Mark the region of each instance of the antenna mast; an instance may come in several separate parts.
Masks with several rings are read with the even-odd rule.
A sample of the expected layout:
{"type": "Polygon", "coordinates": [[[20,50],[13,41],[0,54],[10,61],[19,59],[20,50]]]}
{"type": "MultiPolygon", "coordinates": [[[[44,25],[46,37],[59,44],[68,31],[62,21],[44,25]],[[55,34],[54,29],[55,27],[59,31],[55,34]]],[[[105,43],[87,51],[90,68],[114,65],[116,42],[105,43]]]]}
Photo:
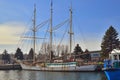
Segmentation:
{"type": "Polygon", "coordinates": [[[36,37],[36,5],[34,3],[34,12],[33,25],[33,52],[34,50],[33,57],[33,61],[35,61],[35,51],[36,47],[35,49],[36,37]]]}
{"type": "Polygon", "coordinates": [[[70,24],[70,29],[69,33],[70,37],[70,54],[71,56],[72,46],[72,36],[74,33],[72,31],[72,6],[71,4],[70,13],[70,22],[69,20],[70,24]]]}
{"type": "Polygon", "coordinates": [[[51,38],[53,38],[52,34],[53,36],[52,24],[52,20],[53,8],[52,10],[53,5],[52,0],[51,0],[51,4],[50,13],[50,60],[51,62],[51,57],[52,49],[52,45],[53,39],[51,38]]]}

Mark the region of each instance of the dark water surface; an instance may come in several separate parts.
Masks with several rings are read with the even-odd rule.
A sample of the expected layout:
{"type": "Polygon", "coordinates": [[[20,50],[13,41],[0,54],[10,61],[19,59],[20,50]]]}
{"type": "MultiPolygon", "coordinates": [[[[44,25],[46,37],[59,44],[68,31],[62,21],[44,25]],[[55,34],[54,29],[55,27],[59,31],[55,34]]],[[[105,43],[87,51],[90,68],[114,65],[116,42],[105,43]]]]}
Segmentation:
{"type": "Polygon", "coordinates": [[[6,71],[0,71],[0,80],[106,80],[106,78],[103,72],[47,72],[35,71],[31,71],[17,70],[10,70],[6,71]]]}

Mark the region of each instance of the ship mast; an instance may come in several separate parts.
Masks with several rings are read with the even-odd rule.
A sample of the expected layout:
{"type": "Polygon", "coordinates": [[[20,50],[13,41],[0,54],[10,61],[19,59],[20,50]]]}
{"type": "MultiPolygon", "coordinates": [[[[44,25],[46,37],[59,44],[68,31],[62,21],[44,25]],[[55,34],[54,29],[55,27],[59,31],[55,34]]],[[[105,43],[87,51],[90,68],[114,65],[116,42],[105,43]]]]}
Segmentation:
{"type": "Polygon", "coordinates": [[[69,34],[70,36],[70,55],[71,57],[72,45],[72,36],[74,33],[72,31],[72,5],[69,11],[70,11],[70,22],[69,20],[70,26],[69,34]]]}
{"type": "Polygon", "coordinates": [[[36,48],[35,44],[36,42],[36,5],[34,3],[34,12],[33,25],[33,61],[35,61],[35,52],[36,48]]]}
{"type": "Polygon", "coordinates": [[[51,60],[52,56],[51,58],[52,50],[52,44],[53,40],[52,37],[53,39],[53,35],[52,24],[52,19],[53,11],[53,7],[52,9],[53,5],[52,0],[51,0],[51,4],[50,13],[50,62],[51,60]]]}

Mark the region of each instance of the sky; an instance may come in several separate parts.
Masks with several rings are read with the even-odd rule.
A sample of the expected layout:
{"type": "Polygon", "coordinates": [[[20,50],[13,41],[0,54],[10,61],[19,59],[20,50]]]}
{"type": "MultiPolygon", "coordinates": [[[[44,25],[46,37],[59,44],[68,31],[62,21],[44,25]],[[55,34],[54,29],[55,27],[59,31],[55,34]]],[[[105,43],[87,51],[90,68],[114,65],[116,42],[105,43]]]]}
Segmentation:
{"type": "MultiPolygon", "coordinates": [[[[83,50],[87,49],[91,51],[95,50],[99,50],[101,49],[100,44],[101,46],[102,39],[105,33],[105,32],[111,25],[116,29],[119,34],[120,32],[120,7],[119,2],[120,4],[120,0],[53,0],[53,26],[55,26],[60,23],[64,21],[69,18],[69,10],[72,3],[73,17],[73,32],[74,30],[73,49],[77,43],[78,44],[79,44],[83,50]]],[[[31,41],[26,42],[26,41],[21,40],[21,37],[25,31],[27,35],[32,33],[27,33],[31,30],[33,16],[34,4],[36,4],[37,15],[36,18],[36,24],[40,24],[40,23],[45,21],[49,19],[50,17],[50,4],[51,0],[0,0],[0,53],[2,53],[5,49],[10,53],[15,52],[18,46],[19,47],[24,51],[22,52],[28,52],[28,45],[31,46],[31,41]]],[[[60,37],[62,33],[64,34],[67,24],[66,24],[57,31],[54,32],[54,40],[56,37],[54,44],[58,44],[60,41],[60,37]]],[[[39,29],[39,36],[37,37],[44,37],[43,31],[44,33],[47,27],[39,29]]],[[[67,34],[65,37],[67,37],[63,43],[64,44],[68,44],[69,40],[68,42],[67,39],[69,38],[67,34]]],[[[37,43],[37,44],[39,48],[37,49],[40,49],[42,40],[37,43]]],[[[118,37],[119,39],[120,37],[120,33],[118,37]]]]}

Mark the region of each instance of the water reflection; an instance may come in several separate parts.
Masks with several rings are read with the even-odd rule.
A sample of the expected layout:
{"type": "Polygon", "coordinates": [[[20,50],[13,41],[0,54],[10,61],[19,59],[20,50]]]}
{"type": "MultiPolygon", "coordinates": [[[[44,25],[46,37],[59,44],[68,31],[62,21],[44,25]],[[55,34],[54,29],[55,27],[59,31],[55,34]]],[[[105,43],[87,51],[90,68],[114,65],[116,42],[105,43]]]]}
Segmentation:
{"type": "Polygon", "coordinates": [[[28,71],[20,70],[22,71],[18,70],[11,70],[9,71],[0,71],[0,80],[107,80],[104,78],[106,78],[103,72],[48,72],[34,71],[28,71]]]}

